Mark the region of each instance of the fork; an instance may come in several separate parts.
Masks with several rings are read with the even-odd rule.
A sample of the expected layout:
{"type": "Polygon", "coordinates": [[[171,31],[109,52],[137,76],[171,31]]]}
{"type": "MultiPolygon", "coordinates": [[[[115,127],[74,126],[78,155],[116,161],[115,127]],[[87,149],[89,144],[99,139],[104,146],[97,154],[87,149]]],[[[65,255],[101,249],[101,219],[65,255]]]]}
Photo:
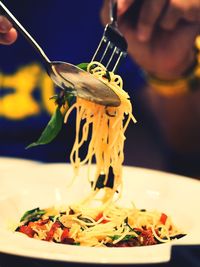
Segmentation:
{"type": "Polygon", "coordinates": [[[102,38],[93,56],[91,61],[97,61],[103,64],[106,68],[106,69],[110,71],[115,72],[119,64],[120,60],[126,56],[127,54],[127,49],[128,45],[126,40],[120,31],[119,32],[117,21],[117,1],[115,0],[110,0],[110,23],[106,25],[102,38]]]}

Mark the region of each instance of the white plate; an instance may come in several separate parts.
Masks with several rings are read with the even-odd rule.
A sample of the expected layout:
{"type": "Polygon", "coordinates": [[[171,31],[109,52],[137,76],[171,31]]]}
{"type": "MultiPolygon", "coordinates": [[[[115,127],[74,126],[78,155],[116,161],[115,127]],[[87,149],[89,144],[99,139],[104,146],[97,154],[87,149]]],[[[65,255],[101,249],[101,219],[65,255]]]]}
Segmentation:
{"type": "Polygon", "coordinates": [[[199,226],[200,216],[199,212],[200,194],[200,182],[193,179],[157,171],[132,167],[124,167],[123,172],[124,182],[123,197],[121,201],[125,206],[133,200],[138,208],[155,209],[167,213],[172,217],[174,222],[188,233],[186,237],[170,243],[152,246],[127,248],[94,248],[65,245],[45,242],[31,239],[19,233],[15,233],[11,231],[11,225],[17,222],[25,210],[39,207],[44,208],[53,205],[70,204],[84,197],[89,192],[89,185],[86,178],[86,167],[81,170],[80,177],[75,180],[74,184],[70,187],[73,172],[71,166],[66,164],[40,164],[35,162],[6,159],[0,160],[0,252],[8,253],[16,255],[45,259],[72,262],[110,264],[132,264],[166,262],[170,260],[171,246],[178,244],[200,244],[200,235],[199,226]],[[6,164],[10,168],[5,168],[6,164]]]}

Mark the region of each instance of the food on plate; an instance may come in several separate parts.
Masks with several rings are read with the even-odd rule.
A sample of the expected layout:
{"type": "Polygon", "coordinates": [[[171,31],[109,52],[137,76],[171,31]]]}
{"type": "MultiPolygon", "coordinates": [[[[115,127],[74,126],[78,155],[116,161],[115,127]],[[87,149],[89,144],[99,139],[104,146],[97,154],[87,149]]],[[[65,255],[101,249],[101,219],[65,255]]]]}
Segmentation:
{"type": "MultiPolygon", "coordinates": [[[[125,132],[130,121],[137,122],[132,114],[132,106],[128,95],[123,89],[123,84],[120,76],[106,70],[104,66],[97,62],[92,62],[86,65],[87,71],[108,85],[119,96],[121,103],[119,107],[108,107],[91,102],[78,97],[75,102],[69,107],[64,116],[64,121],[67,122],[69,115],[76,109],[76,132],[75,141],[71,152],[70,159],[76,177],[79,170],[82,165],[88,164],[88,178],[91,185],[91,191],[89,195],[79,203],[63,208],[53,208],[43,209],[37,208],[26,212],[21,219],[20,223],[16,230],[18,232],[23,233],[32,238],[53,242],[66,244],[97,247],[101,246],[106,247],[127,247],[151,245],[168,242],[173,239],[182,237],[185,234],[175,226],[169,216],[164,213],[156,211],[150,211],[138,209],[133,205],[129,208],[121,207],[117,204],[117,200],[121,197],[123,184],[122,177],[122,166],[124,159],[124,151],[125,132]],[[89,141],[85,155],[82,160],[80,156],[80,150],[85,148],[85,141],[89,141]],[[95,176],[91,177],[90,170],[90,166],[94,159],[95,163],[95,176]],[[98,205],[93,205],[95,201],[98,201],[98,205]]],[[[59,109],[66,104],[65,94],[62,94],[62,98],[56,98],[59,109]]],[[[39,142],[43,141],[49,130],[48,127],[45,133],[39,142]]],[[[54,117],[53,124],[56,121],[54,117]]]]}
{"type": "Polygon", "coordinates": [[[98,183],[102,180],[102,186],[105,186],[110,183],[110,185],[113,189],[110,195],[106,194],[109,202],[116,192],[121,193],[122,179],[122,164],[124,160],[124,151],[125,131],[131,119],[135,122],[136,121],[132,114],[132,106],[127,93],[123,89],[123,83],[121,77],[111,72],[108,72],[104,66],[97,62],[92,62],[87,65],[87,71],[94,75],[99,79],[110,86],[115,93],[119,96],[121,103],[119,107],[108,107],[91,102],[77,97],[76,101],[67,112],[64,119],[66,123],[68,118],[74,109],[76,109],[76,135],[75,140],[70,157],[70,161],[75,170],[75,174],[77,174],[80,166],[88,164],[88,169],[94,158],[96,165],[96,170],[95,177],[90,177],[90,174],[87,175],[92,185],[93,192],[97,191],[98,183]],[[85,157],[81,160],[79,155],[81,148],[85,149],[84,145],[87,140],[89,143],[85,157]]]}
{"type": "Polygon", "coordinates": [[[26,212],[21,219],[21,222],[16,231],[23,233],[32,238],[47,241],[65,244],[98,247],[128,247],[153,245],[167,242],[174,239],[183,237],[184,235],[182,231],[177,228],[166,214],[155,211],[140,210],[133,206],[129,208],[120,207],[116,205],[101,206],[97,208],[90,208],[86,205],[81,205],[79,204],[60,209],[50,208],[42,210],[38,208],[26,212]]]}

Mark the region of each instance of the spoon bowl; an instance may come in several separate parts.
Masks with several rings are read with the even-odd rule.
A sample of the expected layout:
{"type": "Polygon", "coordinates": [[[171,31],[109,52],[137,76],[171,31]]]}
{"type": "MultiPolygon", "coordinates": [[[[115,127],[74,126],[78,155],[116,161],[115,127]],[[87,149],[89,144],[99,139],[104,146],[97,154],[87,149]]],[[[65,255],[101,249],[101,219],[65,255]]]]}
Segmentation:
{"type": "Polygon", "coordinates": [[[118,107],[121,103],[119,97],[113,92],[111,88],[96,78],[91,74],[83,70],[72,64],[64,62],[54,61],[50,61],[46,54],[37,42],[21,24],[16,18],[0,0],[0,13],[7,17],[8,19],[19,32],[23,35],[39,54],[46,68],[48,74],[53,81],[56,85],[63,89],[68,90],[74,95],[101,105],[118,107]]]}
{"type": "Polygon", "coordinates": [[[47,71],[49,75],[56,85],[62,88],[79,97],[96,103],[101,105],[110,106],[116,107],[120,105],[120,100],[118,96],[105,84],[101,81],[89,73],[72,64],[64,62],[58,62],[50,62],[49,67],[48,65],[47,71]]]}

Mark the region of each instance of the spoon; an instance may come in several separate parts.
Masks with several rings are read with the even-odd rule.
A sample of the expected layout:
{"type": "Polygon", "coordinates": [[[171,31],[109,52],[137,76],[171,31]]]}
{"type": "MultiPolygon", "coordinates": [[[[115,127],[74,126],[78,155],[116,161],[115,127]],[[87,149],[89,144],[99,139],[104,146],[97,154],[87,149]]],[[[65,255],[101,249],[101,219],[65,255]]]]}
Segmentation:
{"type": "Polygon", "coordinates": [[[103,105],[116,107],[120,105],[120,100],[118,96],[105,84],[99,80],[89,73],[72,64],[64,62],[58,61],[50,61],[46,54],[45,54],[43,50],[31,35],[27,31],[15,17],[0,0],[0,11],[3,15],[7,17],[8,19],[19,32],[27,39],[40,55],[43,61],[45,67],[48,74],[55,84],[61,88],[66,90],[74,95],[93,102],[103,105]]]}

